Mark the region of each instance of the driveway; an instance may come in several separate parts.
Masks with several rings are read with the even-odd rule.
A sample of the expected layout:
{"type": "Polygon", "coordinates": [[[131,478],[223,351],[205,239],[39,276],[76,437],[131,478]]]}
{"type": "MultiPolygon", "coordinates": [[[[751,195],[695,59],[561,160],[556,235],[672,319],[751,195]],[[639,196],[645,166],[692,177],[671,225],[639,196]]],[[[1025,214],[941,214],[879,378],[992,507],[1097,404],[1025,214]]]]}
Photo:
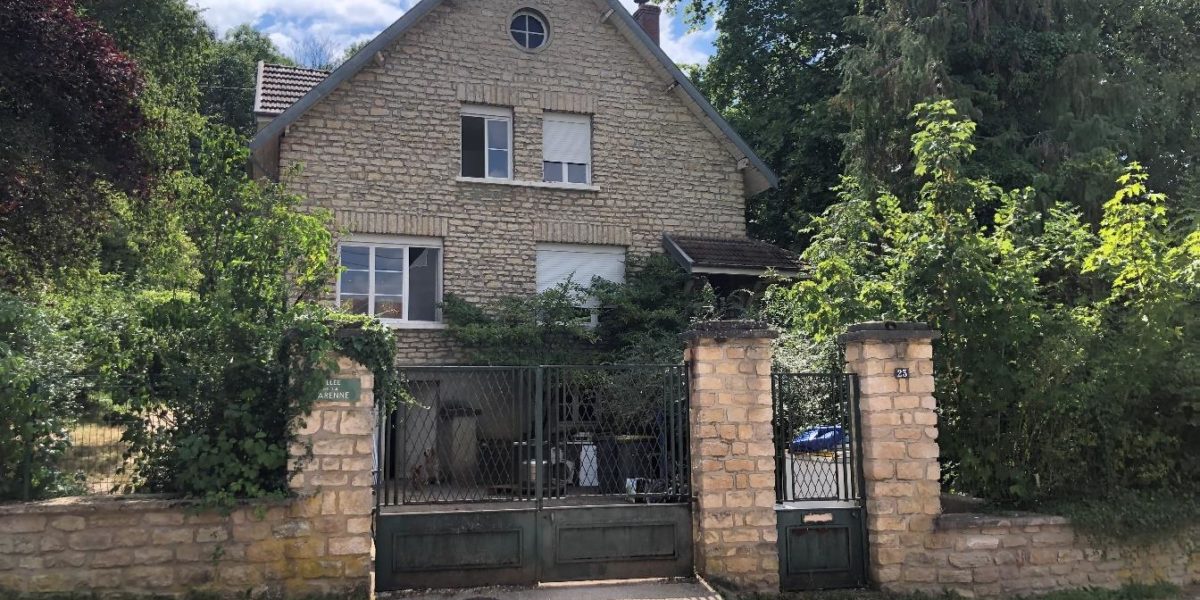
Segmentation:
{"type": "Polygon", "coordinates": [[[599,581],[564,584],[544,584],[535,588],[498,587],[454,590],[409,591],[381,593],[376,596],[381,600],[721,600],[721,596],[701,582],[685,580],[642,580],[638,581],[603,582],[599,581]]]}

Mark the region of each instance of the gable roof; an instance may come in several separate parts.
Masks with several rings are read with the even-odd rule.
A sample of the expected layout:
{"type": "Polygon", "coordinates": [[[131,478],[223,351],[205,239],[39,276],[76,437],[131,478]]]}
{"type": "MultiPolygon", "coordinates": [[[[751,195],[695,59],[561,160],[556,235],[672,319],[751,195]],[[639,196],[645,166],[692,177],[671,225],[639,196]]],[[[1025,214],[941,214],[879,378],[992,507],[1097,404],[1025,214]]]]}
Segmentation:
{"type": "MultiPolygon", "coordinates": [[[[603,7],[608,7],[604,19],[613,18],[617,27],[630,41],[636,50],[672,80],[670,87],[681,90],[691,108],[699,112],[715,132],[726,139],[740,157],[753,172],[747,178],[746,196],[779,186],[778,178],[745,141],[713,107],[676,65],[633,19],[632,15],[621,5],[620,0],[592,0],[603,7]]],[[[250,148],[257,150],[279,136],[312,107],[364,68],[375,56],[388,48],[408,30],[446,0],[421,0],[385,30],[311,89],[259,131],[251,141],[250,148]]]]}
{"type": "Polygon", "coordinates": [[[330,72],[325,70],[319,70],[267,63],[259,60],[255,92],[254,115],[271,116],[281,114],[302,98],[313,88],[329,76],[330,72]]]}

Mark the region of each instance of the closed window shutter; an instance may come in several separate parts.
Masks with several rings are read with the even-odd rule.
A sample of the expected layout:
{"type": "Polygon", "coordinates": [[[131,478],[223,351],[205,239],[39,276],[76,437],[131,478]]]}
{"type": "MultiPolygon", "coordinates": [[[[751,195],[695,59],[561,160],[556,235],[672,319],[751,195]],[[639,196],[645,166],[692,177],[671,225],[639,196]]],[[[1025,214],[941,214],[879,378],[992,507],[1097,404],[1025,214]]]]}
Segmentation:
{"type": "MultiPolygon", "coordinates": [[[[538,292],[544,292],[557,286],[568,280],[580,286],[590,286],[594,277],[598,277],[617,283],[623,283],[625,279],[625,256],[623,247],[544,245],[537,249],[537,280],[538,292]]],[[[582,306],[594,306],[594,301],[583,299],[582,306]]]]}
{"type": "Polygon", "coordinates": [[[543,125],[543,137],[544,161],[570,163],[591,164],[591,121],[589,116],[556,114],[546,116],[543,125]]]}

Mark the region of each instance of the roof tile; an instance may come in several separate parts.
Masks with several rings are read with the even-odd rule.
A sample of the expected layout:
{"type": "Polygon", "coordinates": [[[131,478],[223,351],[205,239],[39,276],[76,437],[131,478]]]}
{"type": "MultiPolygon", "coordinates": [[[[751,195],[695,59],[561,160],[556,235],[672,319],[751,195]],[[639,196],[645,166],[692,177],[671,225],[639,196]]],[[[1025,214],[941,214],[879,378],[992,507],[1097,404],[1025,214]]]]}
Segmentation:
{"type": "Polygon", "coordinates": [[[302,68],[268,63],[263,63],[256,86],[254,113],[260,115],[278,115],[300,99],[329,75],[329,71],[302,68]]]}
{"type": "Polygon", "coordinates": [[[674,235],[666,235],[666,242],[672,243],[690,259],[692,269],[765,269],[769,268],[785,272],[796,272],[802,270],[802,263],[796,254],[768,243],[743,237],[726,238],[674,235]]]}

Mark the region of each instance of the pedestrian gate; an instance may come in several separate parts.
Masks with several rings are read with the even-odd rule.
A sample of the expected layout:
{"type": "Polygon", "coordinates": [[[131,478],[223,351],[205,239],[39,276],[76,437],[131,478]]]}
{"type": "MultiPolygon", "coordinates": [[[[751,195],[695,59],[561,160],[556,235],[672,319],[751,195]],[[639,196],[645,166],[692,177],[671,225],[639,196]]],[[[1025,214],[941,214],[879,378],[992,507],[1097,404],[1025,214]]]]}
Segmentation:
{"type": "Polygon", "coordinates": [[[781,587],[784,591],[856,587],[866,586],[866,538],[861,461],[861,441],[857,380],[853,374],[776,373],[772,375],[772,388],[776,450],[776,479],[778,535],[781,587]]]}
{"type": "Polygon", "coordinates": [[[412,398],[380,421],[377,486],[376,561],[377,589],[388,590],[603,579],[684,576],[693,573],[687,423],[687,372],[682,365],[639,365],[635,366],[452,367],[405,368],[401,374],[412,398]]]}

